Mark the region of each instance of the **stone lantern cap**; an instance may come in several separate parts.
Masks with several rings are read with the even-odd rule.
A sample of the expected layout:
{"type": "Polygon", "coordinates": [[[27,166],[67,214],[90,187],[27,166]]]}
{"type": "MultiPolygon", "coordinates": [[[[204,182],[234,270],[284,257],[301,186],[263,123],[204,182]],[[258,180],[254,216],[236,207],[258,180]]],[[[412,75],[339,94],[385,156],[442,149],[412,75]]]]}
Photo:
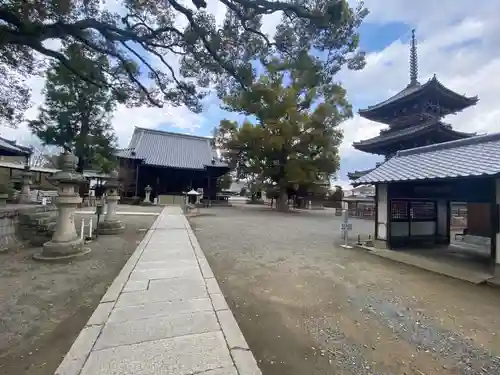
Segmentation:
{"type": "Polygon", "coordinates": [[[119,181],[118,179],[119,175],[118,171],[114,170],[113,170],[109,173],[109,177],[107,179],[105,186],[107,188],[117,188],[119,185],[119,181]]]}
{"type": "Polygon", "coordinates": [[[60,170],[58,171],[48,178],[49,181],[56,184],[67,183],[79,184],[81,182],[86,180],[83,175],[79,173],[76,173],[75,168],[78,158],[71,153],[66,151],[59,155],[58,162],[60,170]]]}
{"type": "Polygon", "coordinates": [[[152,190],[151,186],[149,185],[147,185],[144,190],[146,191],[144,192],[151,192],[152,190]]]}
{"type": "Polygon", "coordinates": [[[21,173],[21,176],[25,178],[30,178],[33,174],[29,165],[25,165],[21,173]]]}
{"type": "Polygon", "coordinates": [[[202,194],[198,192],[193,189],[188,192],[186,194],[190,196],[197,196],[202,194]]]}

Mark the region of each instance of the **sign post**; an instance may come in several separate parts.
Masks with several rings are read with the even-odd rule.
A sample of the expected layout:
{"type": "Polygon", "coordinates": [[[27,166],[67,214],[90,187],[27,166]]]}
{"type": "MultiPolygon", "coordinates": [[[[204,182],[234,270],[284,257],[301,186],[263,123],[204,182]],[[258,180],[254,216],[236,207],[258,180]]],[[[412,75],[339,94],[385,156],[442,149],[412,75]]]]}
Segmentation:
{"type": "Polygon", "coordinates": [[[344,244],[339,246],[349,249],[353,247],[348,245],[348,232],[353,230],[352,229],[352,223],[349,223],[348,216],[348,211],[346,208],[343,213],[343,221],[340,226],[341,232],[344,238],[344,244]]]}

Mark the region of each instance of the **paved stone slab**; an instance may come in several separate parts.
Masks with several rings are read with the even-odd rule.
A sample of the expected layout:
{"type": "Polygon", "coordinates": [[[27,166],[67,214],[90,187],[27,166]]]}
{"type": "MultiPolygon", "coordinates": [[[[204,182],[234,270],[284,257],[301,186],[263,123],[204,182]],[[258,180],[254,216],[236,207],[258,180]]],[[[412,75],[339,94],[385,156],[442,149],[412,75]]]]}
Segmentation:
{"type": "Polygon", "coordinates": [[[149,281],[127,281],[122,291],[123,293],[137,291],[143,291],[148,289],[149,281]]]}
{"type": "Polygon", "coordinates": [[[90,352],[103,326],[87,326],[80,333],[67,354],[57,369],[54,375],[78,375],[84,364],[87,358],[88,353],[90,352]]]}
{"type": "Polygon", "coordinates": [[[214,278],[214,275],[211,269],[207,260],[205,259],[198,259],[200,268],[204,278],[214,278]]]}
{"type": "Polygon", "coordinates": [[[212,301],[214,308],[216,311],[223,310],[228,310],[229,308],[226,301],[225,300],[224,296],[221,294],[211,294],[210,297],[212,301]]]}
{"type": "Polygon", "coordinates": [[[211,370],[207,372],[203,372],[203,375],[238,375],[238,373],[235,367],[225,367],[227,368],[222,368],[214,370],[211,370]]]}
{"type": "Polygon", "coordinates": [[[176,215],[168,218],[168,220],[163,220],[158,223],[156,227],[156,229],[180,229],[185,230],[188,224],[184,217],[180,215],[176,215]]]}
{"type": "Polygon", "coordinates": [[[245,340],[231,311],[229,310],[223,310],[221,311],[217,311],[217,315],[225,337],[229,347],[231,349],[237,348],[242,349],[249,349],[248,345],[245,340]]]}
{"type": "Polygon", "coordinates": [[[117,307],[114,309],[109,317],[108,322],[116,322],[139,319],[157,316],[170,315],[175,315],[185,313],[190,313],[198,311],[213,311],[211,300],[208,298],[201,298],[197,299],[181,300],[170,302],[160,302],[129,306],[117,307]]]}
{"type": "Polygon", "coordinates": [[[170,259],[172,260],[152,261],[144,261],[141,259],[137,264],[134,270],[136,271],[151,270],[166,270],[178,268],[193,267],[199,267],[196,259],[193,257],[190,259],[178,260],[170,259]]]}
{"type": "Polygon", "coordinates": [[[196,259],[193,253],[188,249],[190,248],[185,249],[181,249],[177,248],[167,250],[158,248],[159,249],[150,250],[146,251],[148,252],[144,252],[140,260],[146,262],[157,261],[161,261],[169,259],[183,260],[187,260],[196,259]]]}
{"type": "Polygon", "coordinates": [[[180,246],[190,244],[189,235],[183,230],[173,230],[175,231],[169,230],[155,229],[155,233],[149,242],[150,245],[161,245],[166,248],[170,248],[174,246],[180,246]]]}
{"type": "Polygon", "coordinates": [[[223,335],[220,331],[201,334],[160,340],[93,351],[83,369],[81,375],[190,375],[233,366],[223,335]]]}
{"type": "Polygon", "coordinates": [[[127,278],[119,275],[113,282],[106,292],[101,301],[102,302],[111,302],[116,301],[116,300],[119,296],[123,288],[127,281],[127,278]]]}
{"type": "Polygon", "coordinates": [[[209,297],[204,284],[197,284],[196,280],[185,278],[180,278],[178,279],[169,279],[160,284],[153,281],[151,282],[148,290],[142,291],[123,293],[116,302],[116,306],[119,307],[144,304],[148,303],[170,301],[209,297]]]}
{"type": "Polygon", "coordinates": [[[114,305],[114,302],[104,302],[99,304],[87,323],[87,325],[100,325],[104,324],[107,320],[111,312],[114,305]]]}
{"type": "Polygon", "coordinates": [[[238,371],[239,375],[262,375],[260,370],[253,355],[250,351],[246,350],[234,349],[236,350],[231,350],[231,355],[232,355],[238,371]]]}
{"type": "Polygon", "coordinates": [[[208,292],[211,294],[222,294],[216,279],[214,278],[209,278],[205,280],[208,292]]]}
{"type": "Polygon", "coordinates": [[[130,279],[135,281],[140,280],[144,281],[145,280],[161,279],[180,278],[184,277],[185,278],[196,277],[199,273],[199,267],[195,266],[190,267],[176,268],[175,267],[168,269],[141,270],[136,271],[134,270],[130,275],[130,279]]]}
{"type": "Polygon", "coordinates": [[[215,313],[210,311],[190,313],[171,316],[162,316],[116,323],[109,323],[105,325],[94,347],[94,350],[102,349],[117,346],[137,343],[179,336],[218,331],[220,330],[215,313]]]}
{"type": "Polygon", "coordinates": [[[152,292],[162,292],[169,295],[172,300],[179,299],[188,299],[208,297],[208,293],[203,279],[198,277],[194,278],[180,278],[157,280],[151,280],[149,288],[152,292]]]}

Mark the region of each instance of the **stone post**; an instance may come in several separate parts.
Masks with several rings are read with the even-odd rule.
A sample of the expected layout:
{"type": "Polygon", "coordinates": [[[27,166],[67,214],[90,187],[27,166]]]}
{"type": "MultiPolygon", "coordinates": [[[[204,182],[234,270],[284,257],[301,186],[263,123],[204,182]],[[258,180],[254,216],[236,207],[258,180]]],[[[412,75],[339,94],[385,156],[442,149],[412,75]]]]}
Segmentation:
{"type": "Polygon", "coordinates": [[[57,186],[59,195],[55,198],[55,203],[58,208],[58,214],[55,231],[51,240],[43,244],[43,249],[41,253],[33,255],[35,259],[46,261],[59,261],[82,256],[90,252],[90,249],[82,247],[84,243],[76,231],[74,217],[75,208],[80,204],[82,200],[77,190],[84,178],[81,174],[75,172],[76,156],[66,151],[59,156],[59,171],[49,178],[52,183],[57,186]]]}
{"type": "Polygon", "coordinates": [[[118,202],[120,198],[118,192],[119,183],[118,182],[118,172],[113,170],[110,174],[110,177],[106,183],[105,187],[105,191],[106,195],[105,199],[107,206],[107,211],[103,221],[99,223],[98,230],[99,234],[118,234],[124,232],[124,226],[122,222],[117,219],[116,210],[118,202]]]}
{"type": "Polygon", "coordinates": [[[26,204],[33,203],[30,198],[30,186],[32,182],[31,179],[32,174],[30,171],[30,166],[26,165],[23,172],[22,173],[22,184],[21,191],[19,197],[19,203],[22,204],[26,204]]]}
{"type": "Polygon", "coordinates": [[[150,205],[151,203],[150,196],[152,189],[150,185],[147,185],[145,188],[145,197],[142,203],[144,205],[150,205]]]}

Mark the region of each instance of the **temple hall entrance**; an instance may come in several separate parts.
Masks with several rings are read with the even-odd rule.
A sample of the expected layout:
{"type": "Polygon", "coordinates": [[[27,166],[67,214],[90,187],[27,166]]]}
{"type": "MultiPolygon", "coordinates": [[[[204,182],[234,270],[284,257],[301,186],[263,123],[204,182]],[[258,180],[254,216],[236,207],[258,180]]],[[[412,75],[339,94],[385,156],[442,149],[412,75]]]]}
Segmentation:
{"type": "Polygon", "coordinates": [[[456,256],[464,258],[469,258],[470,261],[484,262],[488,263],[492,262],[491,239],[491,233],[492,229],[491,222],[491,205],[487,203],[463,202],[450,202],[450,251],[456,256]]]}

